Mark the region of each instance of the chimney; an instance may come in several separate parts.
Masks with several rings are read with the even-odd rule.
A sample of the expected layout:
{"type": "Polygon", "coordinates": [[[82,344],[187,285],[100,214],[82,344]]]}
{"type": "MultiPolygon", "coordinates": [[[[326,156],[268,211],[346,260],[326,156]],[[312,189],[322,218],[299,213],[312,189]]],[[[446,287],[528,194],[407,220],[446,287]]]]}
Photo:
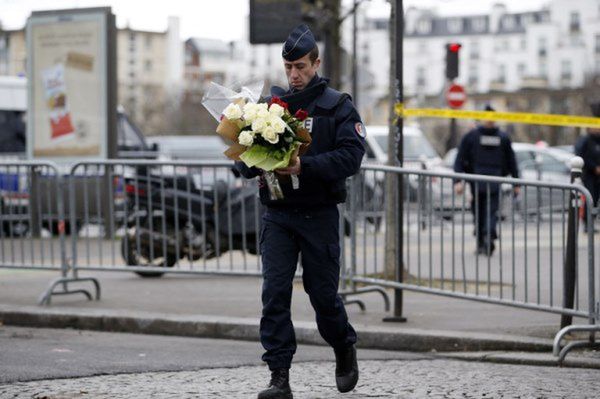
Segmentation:
{"type": "Polygon", "coordinates": [[[507,7],[502,3],[495,3],[492,7],[490,18],[490,32],[495,33],[499,31],[500,27],[500,22],[502,18],[507,12],[507,7]]]}

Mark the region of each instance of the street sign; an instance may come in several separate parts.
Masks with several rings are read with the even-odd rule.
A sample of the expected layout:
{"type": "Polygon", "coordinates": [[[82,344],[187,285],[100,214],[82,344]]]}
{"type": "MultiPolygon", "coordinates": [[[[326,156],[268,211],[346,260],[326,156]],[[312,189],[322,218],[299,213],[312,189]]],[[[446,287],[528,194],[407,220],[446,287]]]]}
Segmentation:
{"type": "Polygon", "coordinates": [[[449,107],[454,108],[459,108],[463,106],[466,101],[467,97],[466,93],[464,89],[461,85],[452,84],[448,89],[446,96],[447,102],[449,107]]]}
{"type": "Polygon", "coordinates": [[[310,2],[298,0],[250,0],[249,6],[250,10],[249,21],[250,44],[282,44],[287,38],[292,29],[302,23],[308,24],[317,41],[321,41],[321,36],[318,24],[316,18],[322,17],[321,16],[315,6],[310,2]]]}

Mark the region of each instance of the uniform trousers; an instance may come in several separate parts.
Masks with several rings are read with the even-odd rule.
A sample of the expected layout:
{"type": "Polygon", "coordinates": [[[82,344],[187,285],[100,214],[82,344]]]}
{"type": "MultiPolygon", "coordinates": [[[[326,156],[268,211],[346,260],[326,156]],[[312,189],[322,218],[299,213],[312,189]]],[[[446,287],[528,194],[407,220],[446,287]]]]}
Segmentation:
{"type": "Polygon", "coordinates": [[[328,205],[315,208],[282,208],[268,207],[262,219],[263,223],[260,240],[263,274],[262,299],[263,308],[260,326],[260,338],[265,351],[262,358],[272,370],[279,368],[289,368],[296,349],[296,340],[290,312],[293,282],[300,254],[302,269],[302,281],[316,315],[316,321],[320,335],[333,349],[344,349],[354,344],[357,338],[355,330],[349,323],[343,302],[337,292],[340,272],[339,213],[336,205],[328,205]]]}

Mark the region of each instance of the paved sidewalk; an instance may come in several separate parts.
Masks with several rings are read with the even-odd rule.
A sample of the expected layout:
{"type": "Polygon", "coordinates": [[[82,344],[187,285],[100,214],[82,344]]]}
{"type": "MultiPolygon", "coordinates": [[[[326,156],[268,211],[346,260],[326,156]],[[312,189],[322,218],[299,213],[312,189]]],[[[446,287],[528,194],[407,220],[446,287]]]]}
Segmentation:
{"type": "MultiPolygon", "coordinates": [[[[579,370],[511,365],[479,364],[442,359],[425,359],[421,360],[388,361],[368,360],[361,362],[361,378],[355,390],[345,394],[337,393],[333,379],[333,366],[331,362],[317,362],[297,363],[292,366],[290,382],[296,398],[422,398],[426,397],[445,398],[595,398],[600,388],[597,370],[579,370]]],[[[264,366],[247,366],[234,369],[218,368],[193,371],[114,375],[62,380],[46,380],[0,385],[0,396],[15,398],[104,398],[116,399],[137,397],[184,398],[252,398],[264,387],[267,374],[264,366]]]]}
{"type": "MultiPolygon", "coordinates": [[[[51,280],[57,276],[57,272],[8,270],[0,270],[0,318],[6,324],[34,325],[50,327],[68,327],[149,333],[155,333],[256,340],[258,336],[258,323],[261,309],[260,300],[261,280],[253,277],[227,277],[176,275],[167,275],[159,279],[143,279],[132,273],[82,273],[82,276],[96,276],[102,285],[102,297],[100,301],[89,301],[81,295],[56,296],[49,307],[37,307],[37,299],[51,280]]],[[[361,335],[361,345],[367,347],[422,351],[432,350],[443,351],[550,351],[553,337],[559,328],[560,316],[552,314],[409,292],[405,292],[404,315],[409,319],[405,324],[383,323],[382,318],[390,314],[385,312],[381,295],[374,293],[358,296],[368,307],[364,313],[355,305],[347,306],[350,320],[361,335]]],[[[299,341],[306,343],[321,343],[314,322],[314,314],[307,297],[300,282],[295,284],[292,309],[293,319],[299,331],[299,341]]],[[[92,288],[92,284],[84,283],[80,287],[92,288]]]]}

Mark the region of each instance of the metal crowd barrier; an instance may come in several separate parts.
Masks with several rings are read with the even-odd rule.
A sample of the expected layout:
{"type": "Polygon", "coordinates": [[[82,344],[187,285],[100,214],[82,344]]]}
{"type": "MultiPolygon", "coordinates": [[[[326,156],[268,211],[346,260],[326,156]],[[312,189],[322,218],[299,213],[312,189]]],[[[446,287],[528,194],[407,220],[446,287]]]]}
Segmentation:
{"type": "MultiPolygon", "coordinates": [[[[352,252],[350,256],[350,279],[354,285],[366,284],[438,295],[561,314],[566,326],[572,317],[587,318],[587,325],[580,329],[572,325],[568,331],[600,331],[595,293],[599,292],[600,284],[595,280],[594,249],[594,232],[592,227],[585,236],[578,216],[582,207],[587,207],[587,226],[593,226],[590,192],[579,184],[561,183],[405,169],[382,166],[363,166],[361,172],[353,178],[347,206],[353,221],[352,252]],[[491,200],[499,203],[495,249],[490,257],[484,250],[478,250],[478,239],[492,239],[490,230],[483,238],[473,222],[478,219],[484,221],[492,216],[491,200]],[[397,273],[396,233],[398,220],[402,221],[402,274],[397,273]],[[398,218],[399,205],[397,184],[402,184],[402,217],[398,218]],[[466,187],[462,195],[457,195],[454,184],[463,181],[466,187]],[[519,187],[520,193],[515,196],[514,187],[519,187]]],[[[557,335],[558,345],[565,332],[557,335]]]]}
{"type": "MultiPolygon", "coordinates": [[[[341,293],[347,303],[364,304],[353,296],[367,292],[380,292],[387,310],[390,305],[386,289],[408,290],[560,314],[565,318],[575,317],[587,319],[587,325],[557,334],[558,348],[563,335],[571,331],[597,331],[598,309],[595,293],[600,292],[600,285],[595,279],[593,228],[585,237],[580,232],[578,210],[593,203],[589,192],[579,184],[557,183],[365,165],[358,175],[348,181],[348,200],[340,209],[340,232],[342,250],[341,293]],[[496,248],[492,256],[477,252],[477,233],[474,228],[474,220],[492,216],[491,206],[480,206],[492,200],[499,202],[496,248]],[[402,274],[397,273],[396,220],[402,223],[402,274]],[[455,194],[454,183],[465,180],[467,187],[462,195],[455,194]],[[513,194],[516,185],[521,189],[519,196],[513,194]],[[400,199],[397,183],[403,188],[400,199]]],[[[97,299],[100,295],[100,283],[93,277],[79,278],[79,271],[115,271],[134,272],[144,277],[158,277],[166,273],[176,273],[260,276],[259,238],[262,212],[256,182],[235,175],[231,162],[200,162],[132,160],[111,160],[100,162],[79,162],[61,174],[55,164],[26,162],[0,163],[0,191],[2,195],[2,211],[0,215],[0,267],[58,270],[62,273],[41,296],[40,303],[49,303],[52,295],[78,293],[93,297],[85,290],[70,290],[72,283],[91,281],[95,286],[97,299]]],[[[591,209],[587,214],[587,226],[594,226],[591,209]]],[[[570,348],[565,347],[561,360],[570,348]]]]}

